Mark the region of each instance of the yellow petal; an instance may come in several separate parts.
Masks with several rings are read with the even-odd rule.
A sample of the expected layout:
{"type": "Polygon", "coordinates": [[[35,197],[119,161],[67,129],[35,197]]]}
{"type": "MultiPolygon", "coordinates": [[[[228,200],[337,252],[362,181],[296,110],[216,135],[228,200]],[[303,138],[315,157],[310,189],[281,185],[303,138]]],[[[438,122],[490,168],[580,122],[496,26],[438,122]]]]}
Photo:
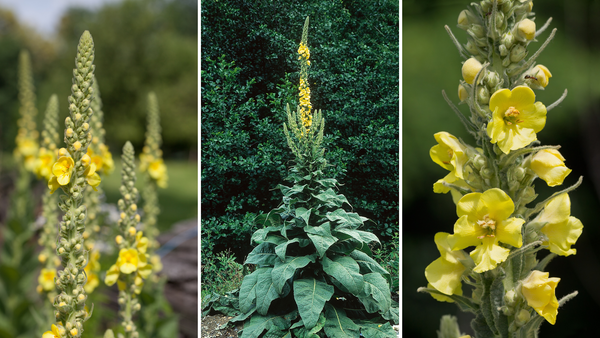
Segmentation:
{"type": "Polygon", "coordinates": [[[567,193],[563,193],[553,198],[547,203],[542,211],[535,219],[536,222],[545,223],[543,222],[554,223],[560,223],[565,221],[569,219],[570,214],[570,210],[571,206],[570,199],[567,193]]]}
{"type": "Polygon", "coordinates": [[[560,278],[548,278],[549,274],[550,273],[534,270],[527,278],[522,281],[522,293],[528,304],[530,306],[550,323],[553,325],[555,324],[558,306],[558,301],[555,294],[555,290],[560,278]]]}
{"type": "Polygon", "coordinates": [[[562,184],[564,180],[572,170],[565,166],[563,157],[556,149],[546,149],[540,151],[533,156],[531,161],[530,168],[543,180],[550,186],[556,186],[562,184]]]}
{"type": "Polygon", "coordinates": [[[105,284],[109,286],[112,286],[117,280],[118,279],[120,270],[118,269],[120,268],[115,265],[112,265],[107,272],[105,279],[105,284]]]}
{"type": "Polygon", "coordinates": [[[575,244],[582,232],[583,226],[580,220],[571,216],[564,222],[548,224],[541,229],[541,232],[547,236],[548,240],[545,244],[549,245],[549,250],[554,253],[563,256],[568,256],[572,254],[576,254],[576,249],[571,249],[571,245],[575,244]]]}
{"type": "Polygon", "coordinates": [[[469,216],[465,215],[460,217],[457,221],[454,226],[454,234],[449,236],[448,237],[448,242],[452,250],[460,250],[470,246],[475,246],[480,245],[481,241],[478,237],[484,236],[487,233],[476,223],[469,221],[468,217],[469,216]]]}
{"type": "Polygon", "coordinates": [[[504,262],[508,256],[511,250],[496,245],[496,242],[494,238],[482,238],[482,244],[477,247],[470,255],[473,259],[476,265],[476,266],[473,270],[474,272],[481,273],[494,269],[498,264],[504,262]]]}
{"type": "Polygon", "coordinates": [[[519,248],[523,245],[523,242],[521,232],[522,225],[524,224],[525,220],[518,218],[513,217],[513,218],[508,219],[501,222],[497,225],[496,234],[496,239],[500,242],[508,244],[513,246],[519,248]]]}
{"type": "Polygon", "coordinates": [[[481,203],[479,203],[477,212],[478,216],[482,216],[488,213],[490,217],[499,221],[503,220],[509,217],[514,211],[514,204],[510,197],[502,190],[497,188],[493,188],[485,191],[481,196],[481,203]]]}
{"type": "Polygon", "coordinates": [[[462,273],[465,271],[465,267],[459,263],[452,263],[440,257],[426,267],[425,272],[426,279],[433,287],[441,292],[449,295],[453,294],[454,290],[461,284],[462,273]]]}
{"type": "MultiPolygon", "coordinates": [[[[439,301],[446,302],[451,302],[449,303],[455,302],[449,297],[433,293],[430,293],[431,296],[435,299],[439,301]]],[[[453,292],[452,294],[458,295],[462,295],[462,288],[460,284],[453,292]]],[[[428,288],[435,289],[435,287],[429,283],[428,284],[428,288]]]]}

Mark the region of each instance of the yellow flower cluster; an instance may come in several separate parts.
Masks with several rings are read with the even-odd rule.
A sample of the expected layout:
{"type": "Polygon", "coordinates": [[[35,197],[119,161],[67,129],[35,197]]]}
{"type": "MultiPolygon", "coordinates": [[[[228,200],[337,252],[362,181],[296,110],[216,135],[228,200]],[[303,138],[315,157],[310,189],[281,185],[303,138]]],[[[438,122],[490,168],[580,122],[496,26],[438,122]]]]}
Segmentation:
{"type": "MultiPolygon", "coordinates": [[[[144,237],[142,231],[136,233],[136,238],[133,247],[123,247],[120,249],[118,258],[116,263],[109,268],[105,278],[105,282],[108,286],[112,286],[116,282],[120,290],[124,290],[126,286],[125,282],[120,280],[119,277],[122,274],[127,275],[135,273],[135,277],[134,281],[135,285],[135,293],[139,294],[143,285],[143,279],[146,279],[152,273],[152,265],[148,263],[149,259],[147,253],[148,239],[144,237]]],[[[117,242],[125,243],[121,237],[117,242]]]]}
{"type": "Polygon", "coordinates": [[[100,150],[96,154],[92,148],[93,147],[88,147],[87,154],[91,158],[91,162],[95,164],[96,172],[106,175],[109,175],[114,169],[114,162],[111,154],[107,146],[103,143],[98,146],[100,150]]]}
{"type": "Polygon", "coordinates": [[[307,46],[307,45],[301,42],[300,47],[299,45],[298,53],[301,55],[298,57],[298,61],[299,60],[305,59],[304,60],[309,62],[308,64],[310,65],[310,61],[308,61],[310,57],[310,51],[307,46]]]}
{"type": "Polygon", "coordinates": [[[310,100],[310,88],[306,79],[300,78],[300,102],[299,107],[300,105],[300,114],[303,125],[306,129],[309,129],[312,123],[312,117],[311,112],[312,106],[310,100]]]}
{"type": "MultiPolygon", "coordinates": [[[[71,181],[75,164],[73,159],[65,148],[61,148],[59,151],[59,157],[52,167],[52,175],[48,182],[48,186],[52,193],[61,187],[68,185],[71,181]]],[[[96,172],[96,165],[91,160],[89,155],[85,154],[81,161],[85,168],[84,175],[87,182],[95,191],[101,180],[99,176],[96,172]]]]}

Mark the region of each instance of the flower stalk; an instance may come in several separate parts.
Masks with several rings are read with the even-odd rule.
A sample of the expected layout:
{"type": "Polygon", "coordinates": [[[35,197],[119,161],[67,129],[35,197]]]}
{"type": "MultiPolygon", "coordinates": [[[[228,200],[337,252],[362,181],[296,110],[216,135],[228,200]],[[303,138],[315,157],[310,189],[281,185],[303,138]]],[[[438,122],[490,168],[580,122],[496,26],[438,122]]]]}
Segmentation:
{"type": "Polygon", "coordinates": [[[457,212],[452,234],[443,232],[436,234],[435,241],[441,256],[424,270],[429,286],[418,291],[430,293],[436,300],[455,302],[463,310],[474,312],[476,316],[471,325],[477,337],[537,337],[538,328],[545,320],[553,325],[557,322],[558,309],[561,304],[555,293],[560,279],[543,271],[554,256],[568,256],[577,253],[573,246],[582,232],[583,224],[570,213],[570,201],[568,193],[581,183],[554,194],[535,206],[528,206],[538,197],[533,184],[538,177],[552,187],[561,185],[571,172],[557,146],[540,146],[536,134],[543,132],[549,107],[535,99],[535,90],[542,90],[549,85],[552,74],[548,68],[534,62],[556,33],[555,29],[540,48],[527,60],[528,46],[549,24],[536,31],[531,0],[484,0],[461,12],[458,19],[458,27],[468,33],[468,43],[462,46],[447,28],[465,61],[462,67],[462,79],[459,84],[459,100],[468,106],[471,115],[469,119],[443,94],[446,100],[475,139],[474,147],[444,131],[434,135],[438,144],[431,148],[430,155],[433,161],[450,173],[433,184],[434,193],[451,193],[457,212]],[[537,254],[549,252],[538,264],[537,254]],[[468,281],[464,288],[461,281],[468,281]]]}

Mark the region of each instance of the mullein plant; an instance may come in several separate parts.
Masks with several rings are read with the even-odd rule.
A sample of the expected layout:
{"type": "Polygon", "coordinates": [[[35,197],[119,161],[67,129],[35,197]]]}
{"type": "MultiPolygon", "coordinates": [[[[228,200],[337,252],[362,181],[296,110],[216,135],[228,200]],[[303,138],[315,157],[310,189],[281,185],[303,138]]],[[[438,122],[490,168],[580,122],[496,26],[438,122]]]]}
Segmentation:
{"type": "MultiPolygon", "coordinates": [[[[528,57],[527,47],[548,27],[550,20],[538,31],[533,20],[532,0],[483,0],[462,11],[458,18],[458,27],[468,32],[468,43],[461,45],[446,26],[447,30],[465,60],[462,66],[462,77],[458,89],[459,100],[469,108],[470,116],[466,117],[443,93],[445,98],[475,140],[475,147],[444,131],[434,134],[437,144],[430,149],[431,160],[450,172],[432,186],[435,193],[451,193],[458,213],[453,232],[439,232],[433,237],[441,256],[424,269],[428,285],[418,291],[430,293],[438,301],[456,302],[460,309],[476,314],[471,324],[476,337],[537,337],[540,325],[545,321],[555,325],[559,307],[578,293],[574,291],[558,300],[555,292],[560,279],[543,270],[556,255],[567,256],[577,253],[573,247],[582,232],[583,224],[570,214],[570,200],[568,194],[581,183],[581,179],[574,185],[553,194],[537,204],[528,206],[537,196],[533,185],[538,177],[551,187],[561,185],[571,170],[566,167],[558,146],[542,146],[536,137],[544,128],[547,113],[563,100],[567,93],[549,106],[535,100],[535,90],[542,90],[548,85],[551,74],[548,68],[534,62],[556,33],[555,29],[537,51],[528,57]],[[537,253],[548,253],[539,261],[537,253]]],[[[445,317],[437,337],[460,337],[460,331],[453,317],[445,317]]]]}
{"type": "Polygon", "coordinates": [[[43,333],[42,338],[59,337],[81,337],[84,330],[82,324],[90,318],[93,308],[88,312],[86,305],[87,295],[84,287],[88,277],[84,270],[90,259],[89,253],[84,244],[83,234],[87,212],[83,197],[88,184],[94,189],[100,184],[100,178],[96,172],[96,167],[87,153],[87,149],[92,140],[89,122],[93,111],[90,107],[93,98],[94,44],[90,33],[86,30],[80,38],[77,49],[71,94],[68,98],[70,114],[65,121],[64,141],[67,147],[59,149],[58,158],[52,167],[52,175],[48,182],[49,189],[53,192],[60,188],[64,193],[60,196],[59,208],[65,213],[59,225],[59,233],[56,252],[61,259],[64,269],[58,272],[55,281],[58,294],[53,301],[56,324],[51,324],[51,330],[43,333]]]}
{"type": "Polygon", "coordinates": [[[308,17],[304,26],[299,50],[300,76],[300,103],[295,113],[287,107],[288,122],[283,126],[288,144],[296,158],[288,179],[293,186],[278,185],[284,197],[282,204],[267,214],[260,215],[255,223],[265,226],[252,234],[252,241],[258,244],[248,256],[245,264],[256,264],[256,270],[244,278],[239,291],[239,306],[241,314],[231,321],[245,321],[241,337],[279,336],[314,337],[393,337],[397,335],[389,322],[398,323],[398,306],[391,301],[390,276],[372,257],[370,244],[379,243],[378,237],[369,232],[358,230],[367,219],[344,209],[349,203],[343,195],[335,193],[339,183],[334,179],[325,177],[323,171],[327,166],[322,145],[324,121],[321,111],[315,111],[311,108],[308,75],[310,51],[307,44],[308,17]]]}
{"type": "Polygon", "coordinates": [[[19,111],[20,117],[17,123],[16,147],[14,151],[14,156],[17,169],[17,177],[14,190],[12,191],[6,223],[2,227],[3,244],[0,253],[0,318],[4,318],[0,324],[0,331],[15,335],[32,333],[32,320],[27,311],[35,297],[31,297],[35,286],[35,272],[38,264],[32,249],[34,245],[30,242],[34,234],[33,199],[31,191],[31,178],[38,149],[38,139],[39,133],[36,128],[35,118],[37,114],[35,91],[30,57],[28,52],[24,50],[19,53],[18,76],[19,102],[19,111]]]}
{"type": "Polygon", "coordinates": [[[147,126],[145,144],[140,158],[140,170],[143,174],[144,179],[144,183],[142,191],[142,196],[144,203],[142,228],[146,235],[149,241],[148,250],[155,272],[159,272],[162,266],[159,256],[153,253],[159,246],[157,239],[159,232],[157,225],[157,218],[160,212],[158,200],[158,188],[166,188],[168,179],[167,169],[162,157],[162,152],[161,147],[162,143],[160,117],[158,102],[155,94],[152,91],[148,96],[147,126]]]}
{"type": "MultiPolygon", "coordinates": [[[[54,280],[61,262],[56,253],[57,246],[56,239],[58,232],[59,212],[57,195],[52,194],[50,190],[46,190],[43,195],[42,200],[42,211],[43,223],[42,230],[39,237],[38,242],[42,249],[38,255],[38,259],[42,266],[38,280],[37,291],[53,300],[56,295],[56,289],[54,280]]],[[[60,139],[58,128],[58,97],[54,94],[49,99],[43,121],[44,129],[42,132],[40,146],[35,165],[34,171],[38,177],[46,181],[50,181],[52,174],[52,166],[56,161],[58,153],[58,149],[57,145],[60,139]]]]}
{"type": "MultiPolygon", "coordinates": [[[[119,199],[118,206],[121,212],[118,224],[119,235],[115,238],[119,251],[117,261],[108,270],[104,281],[109,287],[117,283],[119,291],[118,301],[120,308],[119,314],[122,319],[122,327],[125,335],[119,334],[118,337],[133,338],[140,337],[133,319],[134,314],[140,310],[141,306],[136,296],[141,292],[144,282],[152,272],[152,266],[148,261],[147,249],[149,243],[148,238],[144,237],[142,231],[138,231],[139,224],[141,219],[138,210],[137,203],[140,194],[135,186],[136,181],[134,151],[133,147],[129,141],[123,146],[122,161],[122,183],[120,189],[123,198],[119,199]]],[[[110,336],[113,331],[107,331],[110,336]]]]}
{"type": "MultiPolygon", "coordinates": [[[[86,200],[87,214],[85,229],[83,233],[84,240],[84,244],[90,253],[89,262],[85,269],[87,276],[87,281],[85,287],[86,292],[90,295],[100,282],[99,276],[100,272],[100,251],[94,245],[100,232],[101,211],[100,206],[104,195],[100,186],[95,189],[86,189],[84,199],[86,200]]],[[[105,131],[103,127],[103,114],[99,88],[96,78],[94,75],[92,86],[94,95],[90,105],[94,113],[91,117],[89,122],[92,139],[87,150],[87,154],[96,168],[96,172],[100,178],[111,174],[114,169],[114,162],[111,154],[105,142],[105,131]]]]}

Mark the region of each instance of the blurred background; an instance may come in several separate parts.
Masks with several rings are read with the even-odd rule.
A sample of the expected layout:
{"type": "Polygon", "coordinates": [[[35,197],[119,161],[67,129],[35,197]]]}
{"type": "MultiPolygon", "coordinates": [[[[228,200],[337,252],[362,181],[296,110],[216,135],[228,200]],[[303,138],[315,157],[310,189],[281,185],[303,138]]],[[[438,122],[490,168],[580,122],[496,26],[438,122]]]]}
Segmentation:
{"type": "MultiPolygon", "coordinates": [[[[12,152],[15,146],[16,124],[19,114],[17,70],[19,51],[26,48],[30,52],[35,87],[38,131],[42,129],[42,122],[49,97],[55,93],[59,99],[59,125],[64,127],[64,120],[68,113],[67,98],[70,92],[77,43],[84,30],[89,30],[94,38],[96,75],[103,105],[106,142],[115,162],[115,171],[101,182],[106,196],[106,203],[115,205],[120,196],[120,159],[123,145],[128,139],[134,145],[136,156],[141,152],[145,136],[148,92],[156,92],[160,111],[163,142],[162,148],[169,176],[168,188],[158,190],[161,210],[157,224],[166,241],[179,233],[185,233],[196,245],[184,245],[194,258],[190,264],[192,282],[186,299],[197,300],[197,231],[186,231],[197,227],[198,201],[198,165],[197,161],[198,127],[198,2],[194,0],[105,0],[33,1],[0,0],[0,153],[0,225],[5,220],[6,210],[16,175],[12,152]]],[[[197,311],[186,330],[183,336],[197,336],[197,311]]],[[[47,183],[36,180],[35,196],[39,211],[39,198],[47,183]]],[[[185,304],[192,312],[197,310],[197,303],[185,304]]],[[[165,274],[170,266],[165,260],[165,274]]],[[[183,290],[183,285],[179,284],[176,289],[183,290]]]]}
{"type": "MultiPolygon", "coordinates": [[[[434,194],[432,184],[447,173],[429,158],[429,149],[436,144],[433,134],[439,131],[447,131],[469,143],[474,142],[440,94],[443,89],[452,101],[458,103],[457,90],[461,73],[461,57],[443,27],[448,24],[460,42],[466,42],[466,33],[456,27],[458,14],[469,5],[469,1],[405,0],[402,4],[403,13],[402,22],[402,180],[403,328],[405,337],[435,337],[441,316],[448,313],[458,316],[462,332],[471,333],[470,324],[471,317],[460,312],[455,304],[437,302],[429,295],[416,292],[417,288],[427,284],[424,274],[425,267],[440,256],[432,239],[437,231],[452,232],[457,213],[449,195],[434,194]]],[[[561,277],[556,292],[558,298],[578,289],[579,295],[559,309],[555,326],[545,323],[541,327],[540,337],[577,337],[596,335],[595,324],[600,304],[600,292],[596,284],[600,277],[600,250],[596,243],[600,238],[598,223],[595,216],[599,208],[600,178],[600,61],[600,22],[596,19],[600,14],[600,2],[591,0],[547,0],[533,2],[537,26],[541,27],[549,17],[553,18],[550,28],[529,46],[530,55],[545,41],[553,27],[558,29],[556,37],[536,61],[549,68],[553,76],[545,91],[536,91],[536,100],[549,105],[560,97],[566,88],[569,95],[559,106],[549,112],[545,128],[537,135],[542,144],[563,146],[560,150],[572,172],[566,179],[562,187],[574,184],[580,176],[584,177],[583,184],[575,191],[569,194],[572,204],[571,214],[581,220],[584,225],[583,233],[574,247],[578,250],[575,256],[555,258],[547,267],[551,277],[561,277]]],[[[559,190],[549,188],[540,180],[535,183],[541,200],[559,190]]],[[[467,112],[466,106],[460,105],[460,110],[467,112]]]]}

